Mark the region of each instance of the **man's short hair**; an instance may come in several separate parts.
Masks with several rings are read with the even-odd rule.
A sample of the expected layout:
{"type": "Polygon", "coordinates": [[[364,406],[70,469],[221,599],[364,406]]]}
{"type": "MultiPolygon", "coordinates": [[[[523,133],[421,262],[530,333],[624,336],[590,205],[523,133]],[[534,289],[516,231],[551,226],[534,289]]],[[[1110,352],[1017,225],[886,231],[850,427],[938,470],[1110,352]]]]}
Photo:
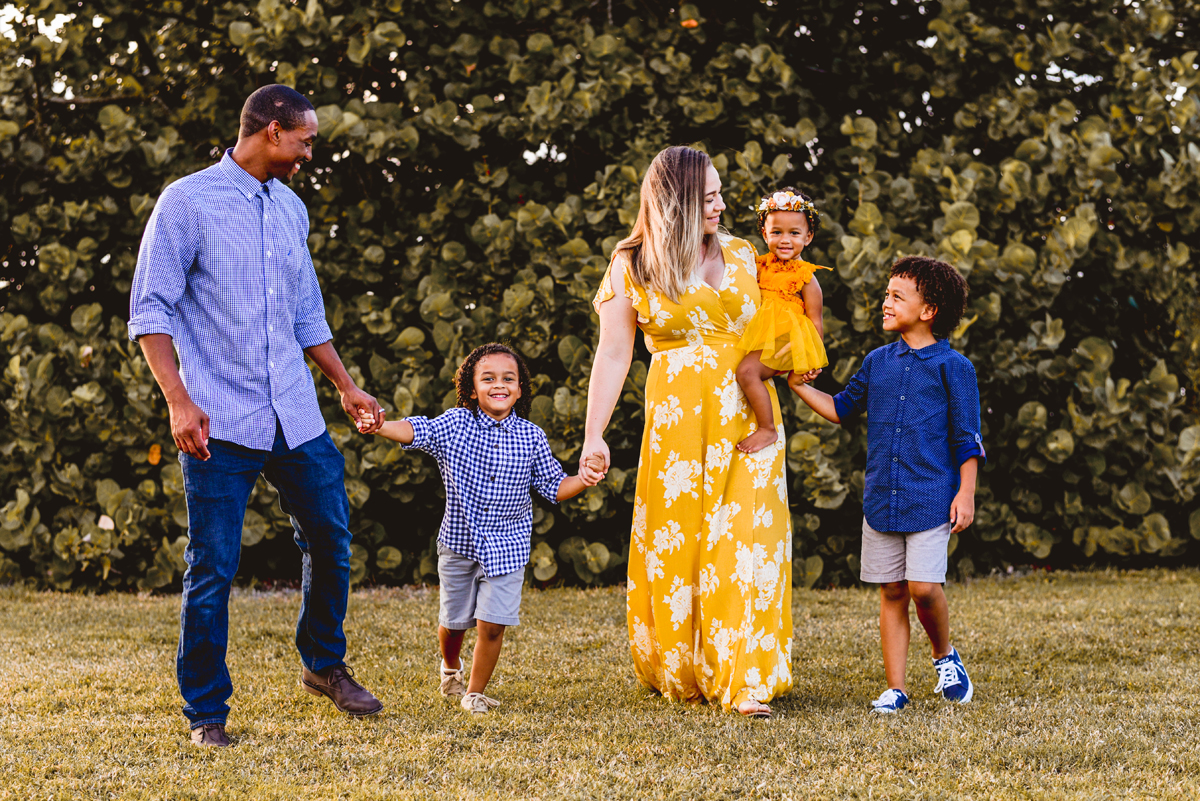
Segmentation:
{"type": "Polygon", "coordinates": [[[294,89],[285,85],[275,84],[259,88],[247,98],[241,112],[240,121],[240,132],[242,136],[252,136],[268,126],[271,121],[278,121],[283,130],[293,130],[303,125],[305,114],[315,109],[306,98],[294,89]]]}
{"type": "Polygon", "coordinates": [[[891,271],[891,277],[907,277],[913,280],[923,302],[936,308],[935,317],[931,325],[933,335],[938,339],[947,338],[957,327],[965,311],[969,290],[966,282],[958,271],[949,263],[926,257],[910,256],[901,259],[894,264],[891,271]]]}

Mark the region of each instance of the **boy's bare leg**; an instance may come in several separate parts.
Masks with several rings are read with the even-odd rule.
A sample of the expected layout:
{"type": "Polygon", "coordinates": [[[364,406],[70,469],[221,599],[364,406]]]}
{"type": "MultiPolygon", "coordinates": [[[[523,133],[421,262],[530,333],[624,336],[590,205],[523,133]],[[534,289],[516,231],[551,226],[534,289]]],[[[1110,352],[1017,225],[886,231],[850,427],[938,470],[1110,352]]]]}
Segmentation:
{"type": "Polygon", "coordinates": [[[462,630],[452,630],[439,625],[438,633],[440,648],[444,665],[451,670],[461,667],[460,654],[463,641],[466,632],[462,630]]]}
{"type": "Polygon", "coordinates": [[[761,350],[748,353],[738,366],[736,374],[737,380],[755,417],[757,425],[757,430],[737,444],[737,449],[745,453],[753,453],[775,442],[778,437],[770,397],[764,382],[774,376],[776,371],[763,365],[760,360],[761,350]]]}
{"type": "Polygon", "coordinates": [[[506,626],[479,620],[477,624],[477,636],[469,682],[468,693],[483,693],[497,664],[506,626]]]}
{"type": "Polygon", "coordinates": [[[909,605],[910,597],[908,583],[903,581],[882,584],[880,588],[881,597],[880,630],[885,673],[888,688],[906,691],[906,662],[910,639],[909,605]]]}
{"type": "Polygon", "coordinates": [[[916,606],[918,617],[931,642],[933,658],[936,660],[948,655],[951,650],[949,638],[948,605],[941,584],[928,582],[909,582],[909,592],[916,606]]]}

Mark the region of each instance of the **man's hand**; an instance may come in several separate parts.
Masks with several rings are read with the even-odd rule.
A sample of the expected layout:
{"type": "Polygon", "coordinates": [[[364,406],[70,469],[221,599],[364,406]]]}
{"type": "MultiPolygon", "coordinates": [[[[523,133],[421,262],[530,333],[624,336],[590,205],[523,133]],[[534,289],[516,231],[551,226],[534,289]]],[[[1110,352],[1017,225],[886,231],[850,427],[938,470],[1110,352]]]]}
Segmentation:
{"type": "Polygon", "coordinates": [[[362,434],[373,434],[385,423],[386,412],[379,404],[375,398],[359,388],[352,386],[341,394],[342,407],[352,419],[356,427],[362,434]]]}
{"type": "Polygon", "coordinates": [[[168,404],[172,436],[176,445],[181,451],[201,460],[210,459],[210,453],[207,447],[210,419],[186,394],[183,398],[168,404]]]}
{"type": "Polygon", "coordinates": [[[950,521],[952,525],[952,533],[958,533],[970,526],[973,521],[975,509],[974,493],[960,491],[953,500],[950,510],[950,521]]]}

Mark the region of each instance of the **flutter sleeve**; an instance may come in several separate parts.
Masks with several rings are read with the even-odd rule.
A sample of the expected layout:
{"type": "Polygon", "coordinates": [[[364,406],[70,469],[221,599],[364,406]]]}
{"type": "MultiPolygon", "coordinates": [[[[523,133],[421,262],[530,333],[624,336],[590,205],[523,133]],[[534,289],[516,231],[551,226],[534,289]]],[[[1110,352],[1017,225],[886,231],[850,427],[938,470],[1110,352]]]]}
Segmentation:
{"type": "Polygon", "coordinates": [[[650,305],[646,292],[632,283],[629,273],[629,257],[627,251],[619,251],[614,254],[611,262],[603,277],[593,301],[593,306],[597,313],[604,302],[617,296],[613,286],[614,270],[623,286],[623,295],[630,300],[638,316],[638,324],[644,324],[650,321],[650,305]]]}

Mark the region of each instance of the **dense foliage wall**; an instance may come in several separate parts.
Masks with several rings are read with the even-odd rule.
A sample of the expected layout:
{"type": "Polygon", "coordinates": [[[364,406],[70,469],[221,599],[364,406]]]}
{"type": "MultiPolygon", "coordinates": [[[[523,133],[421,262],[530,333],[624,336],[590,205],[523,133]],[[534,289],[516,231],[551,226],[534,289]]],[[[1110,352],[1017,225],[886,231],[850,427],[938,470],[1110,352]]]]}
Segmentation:
{"type": "MultiPolygon", "coordinates": [[[[824,281],[830,366],[819,385],[833,390],[884,337],[878,309],[890,262],[905,253],[948,258],[969,278],[973,301],[953,344],[971,357],[980,376],[988,465],[981,477],[977,524],[952,543],[952,563],[965,573],[1016,561],[1061,564],[1198,559],[1200,321],[1191,252],[1200,247],[1200,104],[1197,100],[1198,3],[912,0],[668,4],[630,0],[286,0],[126,3],[25,1],[0,42],[0,347],[5,351],[0,439],[0,575],[58,587],[166,587],[179,580],[187,525],[179,471],[163,400],[137,347],[126,340],[127,296],[142,228],[163,186],[210,163],[234,142],[241,100],[258,85],[283,81],[312,97],[322,128],[316,157],[294,185],[311,210],[311,245],[337,347],[355,376],[397,415],[438,413],[450,400],[452,370],[466,350],[489,339],[510,340],[527,355],[536,378],[533,414],[566,464],[577,459],[596,324],[589,304],[613,246],[634,220],[640,176],[653,154],[667,144],[698,143],[712,154],[726,184],[727,228],[758,243],[751,206],[760,193],[786,182],[815,194],[828,221],[808,257],[836,268],[824,281]]],[[[328,383],[318,379],[328,427],[345,454],[353,512],[355,580],[405,582],[429,577],[443,493],[433,460],[351,432],[328,383]]],[[[785,401],[798,582],[851,582],[856,561],[866,426],[829,426],[785,401]]],[[[618,580],[627,542],[647,357],[640,349],[609,435],[617,464],[607,482],[559,508],[537,508],[534,563],[538,579],[618,580]]],[[[246,571],[263,575],[287,571],[289,528],[269,487],[261,483],[245,519],[246,571]]]]}

